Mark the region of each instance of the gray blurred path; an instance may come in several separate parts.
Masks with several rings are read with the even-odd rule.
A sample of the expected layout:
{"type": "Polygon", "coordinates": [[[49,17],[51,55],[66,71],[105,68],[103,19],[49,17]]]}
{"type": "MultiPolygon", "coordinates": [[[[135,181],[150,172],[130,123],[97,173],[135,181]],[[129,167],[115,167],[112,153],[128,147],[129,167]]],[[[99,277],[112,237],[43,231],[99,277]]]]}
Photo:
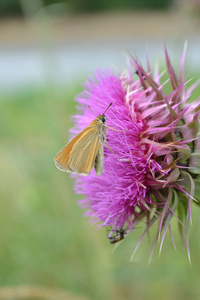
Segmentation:
{"type": "Polygon", "coordinates": [[[123,70],[126,66],[126,59],[122,52],[127,53],[127,47],[131,53],[135,51],[142,62],[145,61],[146,52],[148,52],[152,62],[158,61],[162,63],[164,60],[164,41],[166,44],[171,58],[174,63],[177,63],[181,55],[185,41],[188,40],[188,48],[186,60],[186,64],[189,70],[200,70],[200,22],[198,18],[193,18],[184,11],[172,11],[166,13],[162,12],[146,13],[120,13],[88,15],[70,15],[64,18],[47,17],[43,18],[39,17],[27,21],[17,20],[4,20],[0,21],[0,90],[15,90],[16,88],[38,84],[42,84],[51,81],[60,84],[70,85],[77,79],[82,79],[86,77],[99,67],[104,69],[110,67],[114,70],[120,69],[123,70]]]}

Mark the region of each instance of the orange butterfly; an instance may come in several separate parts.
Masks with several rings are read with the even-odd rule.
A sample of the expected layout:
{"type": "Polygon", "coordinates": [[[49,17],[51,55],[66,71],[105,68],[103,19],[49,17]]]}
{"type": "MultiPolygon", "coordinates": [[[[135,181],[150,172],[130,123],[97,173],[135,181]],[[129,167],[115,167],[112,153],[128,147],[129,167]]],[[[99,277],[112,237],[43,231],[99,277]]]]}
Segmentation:
{"type": "Polygon", "coordinates": [[[106,143],[106,133],[107,129],[105,124],[106,120],[105,113],[112,104],[111,102],[110,104],[102,115],[100,115],[95,119],[77,135],[56,155],[55,159],[55,164],[57,168],[63,171],[68,172],[74,173],[80,175],[89,175],[94,166],[96,173],[97,177],[103,173],[104,160],[103,143],[106,143]]]}

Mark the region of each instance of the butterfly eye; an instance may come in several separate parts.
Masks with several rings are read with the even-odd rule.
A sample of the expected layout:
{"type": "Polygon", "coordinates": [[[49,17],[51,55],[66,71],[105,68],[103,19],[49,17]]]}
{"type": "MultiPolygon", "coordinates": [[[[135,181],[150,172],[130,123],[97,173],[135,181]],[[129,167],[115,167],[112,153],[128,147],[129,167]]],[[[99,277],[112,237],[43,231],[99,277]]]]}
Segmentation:
{"type": "Polygon", "coordinates": [[[105,117],[102,117],[101,119],[104,124],[106,120],[105,117]]]}

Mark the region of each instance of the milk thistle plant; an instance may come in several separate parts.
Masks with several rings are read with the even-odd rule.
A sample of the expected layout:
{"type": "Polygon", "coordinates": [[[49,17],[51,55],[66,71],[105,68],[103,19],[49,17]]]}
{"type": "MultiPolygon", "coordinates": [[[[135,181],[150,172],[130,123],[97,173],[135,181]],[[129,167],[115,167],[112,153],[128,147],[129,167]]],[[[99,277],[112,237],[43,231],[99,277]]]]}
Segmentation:
{"type": "Polygon", "coordinates": [[[111,226],[113,232],[122,228],[126,228],[127,232],[133,231],[136,225],[141,222],[147,224],[134,252],[138,248],[144,236],[149,230],[153,223],[157,223],[157,231],[153,245],[152,253],[158,240],[161,248],[168,229],[174,244],[170,222],[172,218],[176,218],[181,238],[186,245],[188,256],[190,260],[188,231],[191,219],[191,209],[193,202],[199,205],[200,197],[199,189],[200,185],[200,131],[199,127],[200,97],[190,104],[190,98],[198,83],[194,83],[191,87],[187,89],[183,72],[186,50],[184,50],[180,64],[179,75],[175,73],[166,49],[165,48],[166,65],[169,78],[164,84],[160,83],[161,76],[157,69],[152,73],[148,59],[146,71],[138,60],[130,55],[128,67],[126,71],[118,75],[114,75],[111,70],[104,71],[99,70],[84,84],[84,90],[76,99],[81,114],[73,116],[75,126],[71,131],[72,135],[77,134],[94,119],[91,109],[96,115],[101,114],[109,104],[113,103],[106,113],[106,125],[118,130],[114,131],[108,128],[106,139],[110,149],[104,144],[104,173],[100,176],[96,176],[94,169],[89,176],[75,176],[75,193],[85,194],[86,198],[80,201],[81,207],[86,209],[86,216],[90,217],[92,223],[100,222],[100,226],[111,226]],[[167,93],[164,87],[169,80],[172,89],[167,93]]]}

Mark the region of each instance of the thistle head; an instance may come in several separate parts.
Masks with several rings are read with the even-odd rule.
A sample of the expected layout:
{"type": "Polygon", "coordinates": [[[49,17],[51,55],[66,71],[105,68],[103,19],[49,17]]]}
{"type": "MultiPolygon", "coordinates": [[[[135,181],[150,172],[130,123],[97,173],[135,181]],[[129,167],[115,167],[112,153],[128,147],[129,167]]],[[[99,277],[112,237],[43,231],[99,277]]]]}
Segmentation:
{"type": "MultiPolygon", "coordinates": [[[[115,76],[110,70],[105,71],[97,70],[94,77],[90,77],[84,86],[84,91],[76,98],[81,114],[73,117],[76,127],[72,129],[72,133],[76,134],[91,122],[93,118],[88,106],[97,114],[102,114],[110,103],[114,103],[106,112],[106,125],[119,131],[108,130],[106,139],[111,151],[104,144],[104,173],[98,178],[93,170],[89,177],[76,176],[75,189],[77,193],[84,194],[86,198],[80,201],[81,207],[87,209],[86,216],[90,216],[92,223],[99,222],[101,226],[111,226],[113,231],[122,228],[127,228],[131,232],[138,223],[145,220],[146,226],[144,233],[148,231],[153,223],[157,222],[158,226],[156,241],[161,237],[160,250],[168,228],[171,233],[170,222],[174,216],[178,221],[181,236],[185,241],[189,257],[188,229],[191,218],[191,207],[194,199],[199,200],[199,195],[195,195],[195,186],[200,183],[200,150],[199,129],[200,97],[190,104],[191,94],[199,83],[194,83],[188,90],[186,86],[186,79],[183,74],[185,55],[184,49],[178,76],[174,71],[166,49],[165,53],[168,76],[171,86],[170,92],[165,89],[166,82],[160,83],[162,75],[156,69],[153,74],[148,60],[146,70],[136,58],[130,56],[127,71],[115,76]]],[[[136,248],[140,245],[141,238],[136,248]]]]}

